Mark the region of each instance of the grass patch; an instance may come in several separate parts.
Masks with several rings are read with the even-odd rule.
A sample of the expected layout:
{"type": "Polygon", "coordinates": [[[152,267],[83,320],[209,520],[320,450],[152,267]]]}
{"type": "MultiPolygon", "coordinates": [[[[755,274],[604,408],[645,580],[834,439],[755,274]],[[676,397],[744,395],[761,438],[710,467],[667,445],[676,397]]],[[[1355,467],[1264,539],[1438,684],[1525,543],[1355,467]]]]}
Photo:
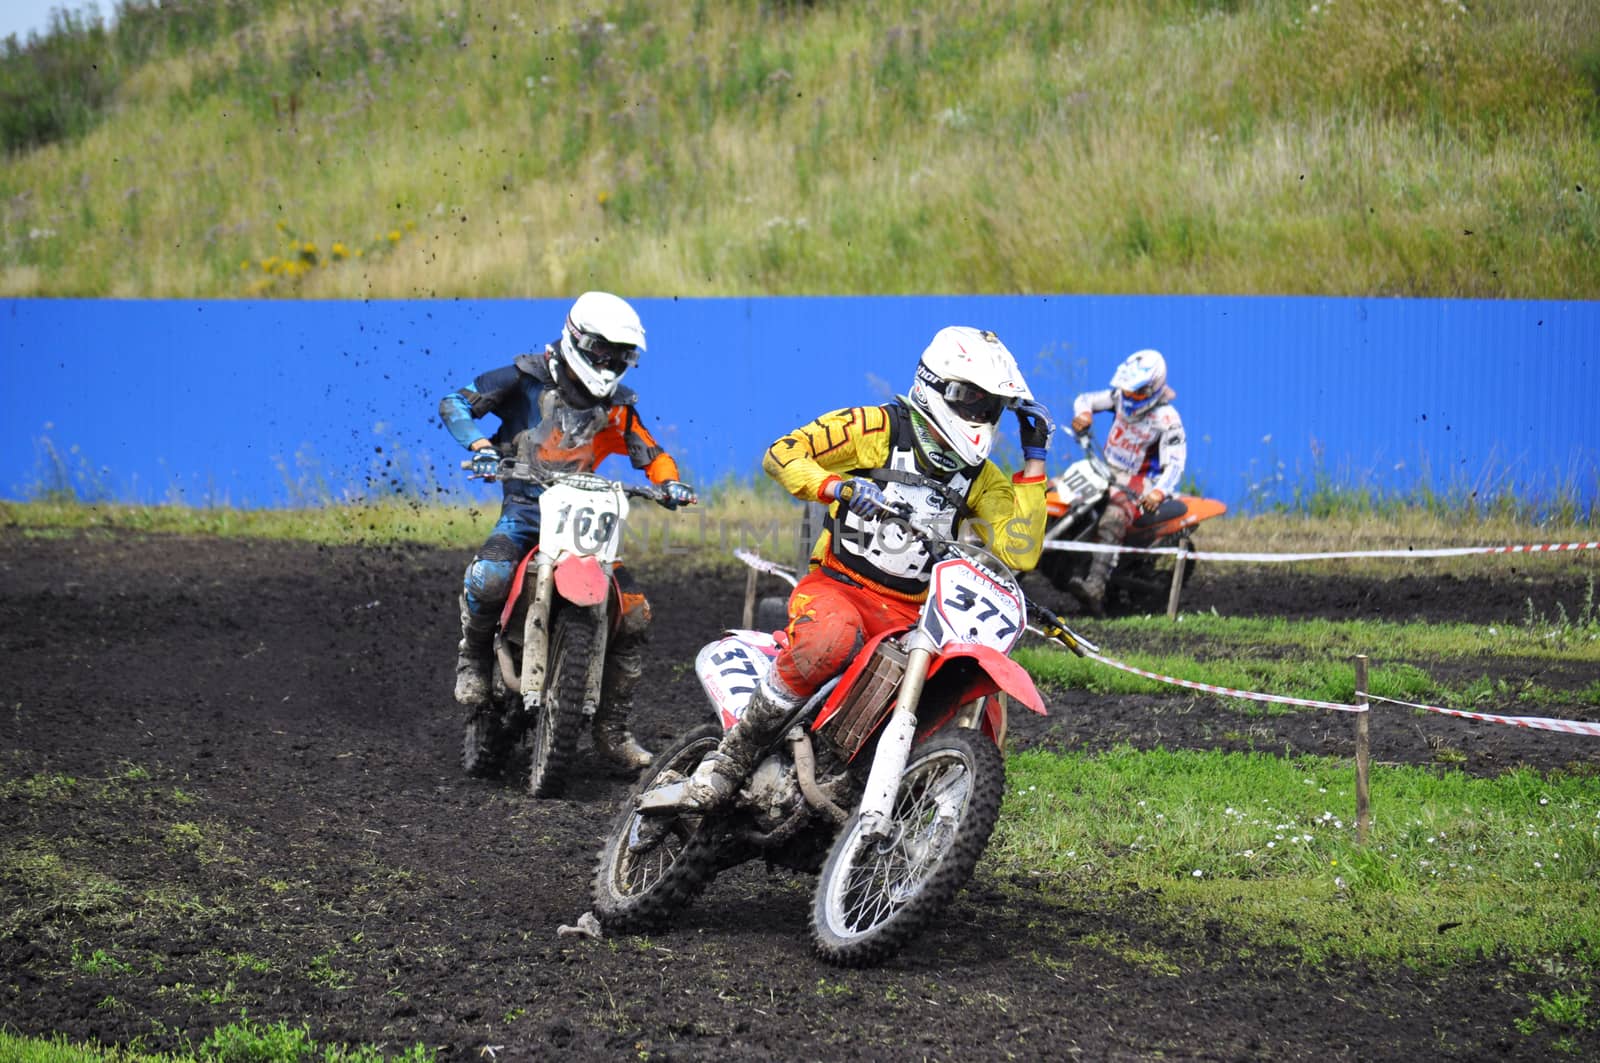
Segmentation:
{"type": "Polygon", "coordinates": [[[844,4],[616,5],[602,13],[561,1],[531,9],[508,0],[467,4],[215,3],[124,4],[111,30],[82,15],[59,18],[47,38],[1,49],[0,293],[43,296],[404,298],[561,296],[600,276],[615,290],[658,296],[909,292],[1254,293],[1583,299],[1600,293],[1600,203],[1591,186],[1600,12],[1586,0],[1526,0],[1419,8],[1405,0],[1077,5],[1025,0],[979,7],[953,0],[844,4]]]}
{"type": "MultiPolygon", "coordinates": [[[[0,1057],[15,1063],[432,1063],[437,1057],[432,1049],[420,1044],[398,1052],[386,1052],[372,1046],[349,1046],[317,1042],[306,1024],[292,1025],[287,1021],[262,1022],[241,1011],[240,1020],[213,1031],[193,1047],[174,1052],[149,1052],[137,1048],[69,1043],[62,1034],[50,1039],[19,1036],[0,1029],[0,1057]]],[[[102,1006],[114,1010],[114,999],[108,998],[102,1006]]]]}
{"type": "Polygon", "coordinates": [[[1384,961],[1450,964],[1499,953],[1600,964],[1600,797],[1594,778],[1544,777],[1521,770],[1491,779],[1387,765],[1371,779],[1373,826],[1367,845],[1357,844],[1354,821],[1354,768],[1328,759],[1122,748],[1100,756],[1024,752],[1008,758],[1008,796],[988,857],[1001,871],[1047,878],[1064,901],[1131,888],[1159,892],[1166,911],[1183,911],[1185,921],[1218,920],[1249,940],[1294,950],[1313,963],[1333,954],[1384,961]]]}

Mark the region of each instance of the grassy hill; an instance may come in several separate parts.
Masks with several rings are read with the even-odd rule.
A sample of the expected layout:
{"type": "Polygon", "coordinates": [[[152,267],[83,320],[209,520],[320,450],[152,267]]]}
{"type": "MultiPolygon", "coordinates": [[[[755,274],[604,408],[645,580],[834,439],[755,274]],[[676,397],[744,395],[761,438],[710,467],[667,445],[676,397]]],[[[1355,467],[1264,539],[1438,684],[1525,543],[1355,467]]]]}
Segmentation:
{"type": "Polygon", "coordinates": [[[0,295],[152,297],[478,297],[566,295],[596,285],[640,295],[963,292],[1286,293],[1600,299],[1600,5],[1591,0],[1133,0],[1101,3],[948,0],[611,2],[244,0],[121,0],[109,31],[95,17],[61,16],[49,36],[0,46],[0,295]]]}

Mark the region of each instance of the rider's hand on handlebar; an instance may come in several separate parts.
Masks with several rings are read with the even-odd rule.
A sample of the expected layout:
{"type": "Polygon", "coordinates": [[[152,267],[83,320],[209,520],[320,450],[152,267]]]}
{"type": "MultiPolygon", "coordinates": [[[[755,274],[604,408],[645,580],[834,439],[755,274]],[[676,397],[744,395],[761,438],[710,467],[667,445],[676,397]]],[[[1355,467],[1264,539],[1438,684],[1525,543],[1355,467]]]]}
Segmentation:
{"type": "Polygon", "coordinates": [[[1074,434],[1081,434],[1089,429],[1092,423],[1093,415],[1092,411],[1083,411],[1074,415],[1071,424],[1071,429],[1074,434]]]}
{"type": "Polygon", "coordinates": [[[859,476],[848,480],[841,480],[834,483],[831,488],[831,500],[836,500],[848,507],[850,511],[860,516],[870,516],[887,507],[887,502],[880,488],[871,480],[859,476]]]}
{"type": "Polygon", "coordinates": [[[471,476],[493,481],[496,477],[501,463],[501,457],[497,450],[491,445],[473,451],[470,463],[471,476]]]}
{"type": "Polygon", "coordinates": [[[659,503],[670,510],[674,510],[681,506],[695,503],[697,499],[694,490],[688,485],[678,480],[671,480],[662,485],[663,496],[659,503]]]}
{"type": "Polygon", "coordinates": [[[1139,498],[1139,504],[1146,513],[1154,512],[1166,498],[1165,494],[1161,489],[1151,487],[1139,498]]]}
{"type": "Polygon", "coordinates": [[[1022,448],[1025,459],[1047,460],[1049,441],[1056,425],[1047,407],[1036,399],[1026,399],[1020,401],[1014,409],[1019,425],[1022,448]]]}

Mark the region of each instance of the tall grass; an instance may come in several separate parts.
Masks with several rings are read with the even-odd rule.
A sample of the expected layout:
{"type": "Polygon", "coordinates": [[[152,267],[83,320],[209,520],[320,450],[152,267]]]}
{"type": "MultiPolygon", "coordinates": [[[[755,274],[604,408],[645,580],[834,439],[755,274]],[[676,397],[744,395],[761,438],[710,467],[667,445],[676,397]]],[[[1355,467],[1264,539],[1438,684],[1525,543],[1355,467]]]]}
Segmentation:
{"type": "Polygon", "coordinates": [[[0,178],[0,293],[35,295],[371,297],[561,295],[598,283],[639,294],[991,292],[1249,292],[1594,298],[1600,291],[1600,221],[1593,147],[1600,127],[1600,9],[1585,0],[1510,0],[1468,5],[1382,0],[1115,3],[959,2],[657,4],[620,0],[601,10],[561,0],[529,10],[513,1],[259,4],[190,2],[126,5],[112,30],[75,29],[0,57],[0,86],[42,87],[41,58],[60,46],[107,57],[104,86],[84,92],[79,118],[11,145],[0,178]]]}

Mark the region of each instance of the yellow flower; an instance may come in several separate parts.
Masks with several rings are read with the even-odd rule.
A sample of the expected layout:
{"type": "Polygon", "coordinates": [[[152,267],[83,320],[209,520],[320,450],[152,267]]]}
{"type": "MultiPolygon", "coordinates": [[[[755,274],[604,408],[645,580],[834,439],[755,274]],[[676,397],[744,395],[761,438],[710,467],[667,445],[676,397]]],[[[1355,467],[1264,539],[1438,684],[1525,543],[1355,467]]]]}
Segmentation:
{"type": "Polygon", "coordinates": [[[339,261],[349,256],[349,250],[341,241],[337,241],[332,245],[331,252],[332,257],[339,261]]]}
{"type": "Polygon", "coordinates": [[[597,195],[597,203],[603,207],[607,202],[609,198],[608,191],[602,190],[597,195]]]}
{"type": "Polygon", "coordinates": [[[387,239],[392,243],[397,243],[401,238],[401,234],[399,230],[392,230],[387,234],[387,239]]]}

